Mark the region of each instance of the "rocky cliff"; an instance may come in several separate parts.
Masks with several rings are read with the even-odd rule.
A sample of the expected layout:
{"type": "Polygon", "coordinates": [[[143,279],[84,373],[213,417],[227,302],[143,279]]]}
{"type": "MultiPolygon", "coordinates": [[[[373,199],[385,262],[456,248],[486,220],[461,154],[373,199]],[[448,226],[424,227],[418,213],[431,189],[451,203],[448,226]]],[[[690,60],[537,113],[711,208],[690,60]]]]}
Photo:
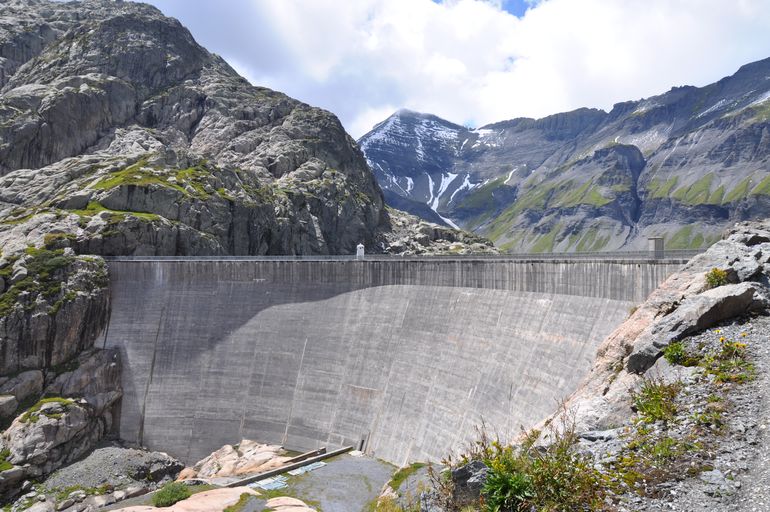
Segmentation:
{"type": "Polygon", "coordinates": [[[34,243],[45,233],[60,232],[71,235],[67,243],[79,253],[112,254],[269,254],[352,253],[357,242],[379,247],[375,232],[388,230],[388,216],[383,210],[382,195],[363,158],[335,116],[268,89],[252,86],[217,56],[198,45],[184,26],[150,6],[128,2],[91,1],[74,3],[7,1],[0,15],[0,181],[0,241],[4,246],[34,243]]]}
{"type": "Polygon", "coordinates": [[[767,166],[770,155],[770,58],[741,67],[735,74],[705,87],[677,87],[659,96],[617,104],[610,112],[587,108],[538,119],[515,119],[472,129],[429,115],[402,110],[376,126],[359,142],[390,203],[433,221],[438,214],[448,225],[457,225],[492,238],[499,247],[517,252],[584,251],[644,248],[647,236],[665,236],[667,247],[674,249],[703,247],[717,240],[722,230],[738,221],[765,218],[770,212],[770,177],[767,166]]]}
{"type": "Polygon", "coordinates": [[[631,406],[628,390],[634,388],[645,378],[654,377],[667,347],[692,334],[701,332],[724,321],[753,313],[767,314],[770,304],[770,222],[742,222],[724,232],[723,238],[703,253],[695,257],[678,272],[672,275],[641,304],[632,313],[601,345],[591,372],[566,404],[575,411],[575,419],[580,429],[602,429],[620,422],[626,417],[631,406]],[[709,275],[715,270],[723,276],[715,282],[709,275]]]}
{"type": "Polygon", "coordinates": [[[0,428],[5,429],[0,435],[0,502],[22,491],[23,482],[41,478],[88,452],[112,429],[115,406],[122,397],[118,352],[94,349],[96,339],[105,329],[109,314],[109,298],[106,266],[100,258],[76,256],[71,248],[57,248],[60,239],[48,236],[42,248],[29,247],[20,253],[0,257],[0,428]]]}

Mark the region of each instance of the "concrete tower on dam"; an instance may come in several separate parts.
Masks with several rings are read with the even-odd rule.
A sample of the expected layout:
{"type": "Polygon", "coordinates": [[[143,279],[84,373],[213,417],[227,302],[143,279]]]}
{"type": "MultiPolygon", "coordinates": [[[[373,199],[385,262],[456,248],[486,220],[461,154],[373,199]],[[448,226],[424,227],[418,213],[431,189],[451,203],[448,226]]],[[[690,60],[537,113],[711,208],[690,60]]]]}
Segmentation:
{"type": "Polygon", "coordinates": [[[124,395],[120,421],[120,437],[168,452],[190,464],[224,444],[248,438],[299,449],[353,445],[397,465],[414,460],[438,459],[467,439],[480,420],[505,437],[537,422],[555,410],[558,401],[571,392],[588,371],[599,343],[628,316],[629,311],[681,265],[682,261],[446,259],[352,261],[194,260],[118,260],[110,262],[112,313],[104,344],[122,351],[124,395]]]}

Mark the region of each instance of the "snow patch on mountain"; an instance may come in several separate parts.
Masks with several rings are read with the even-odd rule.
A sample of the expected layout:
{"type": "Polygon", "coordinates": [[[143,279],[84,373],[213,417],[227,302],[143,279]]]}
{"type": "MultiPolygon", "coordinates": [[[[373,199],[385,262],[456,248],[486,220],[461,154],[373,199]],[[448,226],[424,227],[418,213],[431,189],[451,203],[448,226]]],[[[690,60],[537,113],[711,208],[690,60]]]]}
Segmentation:
{"type": "Polygon", "coordinates": [[[472,149],[481,146],[492,148],[502,146],[503,142],[503,138],[504,130],[499,131],[490,129],[476,129],[471,131],[479,135],[477,141],[473,144],[472,149]]]}
{"type": "Polygon", "coordinates": [[[506,185],[509,183],[512,178],[513,174],[518,170],[518,167],[515,168],[509,172],[507,179],[505,180],[503,184],[506,185]]]}
{"type": "Polygon", "coordinates": [[[437,210],[441,199],[451,184],[457,177],[460,174],[452,173],[443,173],[441,176],[441,181],[438,185],[438,189],[434,192],[436,184],[430,174],[426,174],[428,181],[428,185],[430,196],[426,204],[445,222],[453,228],[460,229],[452,220],[441,215],[437,210]]]}
{"type": "MultiPolygon", "coordinates": [[[[434,198],[432,193],[432,201],[429,205],[435,212],[438,207],[440,199],[447,189],[458,175],[454,173],[447,173],[442,175],[440,186],[434,198]]],[[[431,179],[431,185],[433,183],[431,179]]]]}
{"type": "Polygon", "coordinates": [[[703,111],[696,116],[696,118],[699,118],[707,115],[722,108],[728,101],[727,99],[722,99],[707,109],[703,111]]]}
{"type": "Polygon", "coordinates": [[[447,205],[451,204],[458,192],[465,190],[469,191],[482,185],[482,183],[472,183],[470,180],[470,174],[466,172],[463,183],[459,187],[455,189],[451,195],[447,205]]]}
{"type": "Polygon", "coordinates": [[[378,124],[374,128],[361,142],[360,149],[365,153],[372,143],[388,142],[392,142],[392,139],[389,134],[394,130],[400,128],[400,122],[397,116],[391,116],[382,123],[378,124]]]}

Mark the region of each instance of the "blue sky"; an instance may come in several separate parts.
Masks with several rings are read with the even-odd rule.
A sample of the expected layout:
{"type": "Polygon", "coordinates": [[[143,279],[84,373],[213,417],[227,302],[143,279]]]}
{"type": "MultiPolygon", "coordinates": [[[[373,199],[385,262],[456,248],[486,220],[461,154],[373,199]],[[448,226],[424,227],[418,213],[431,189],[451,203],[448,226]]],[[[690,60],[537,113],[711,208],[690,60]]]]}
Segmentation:
{"type": "Polygon", "coordinates": [[[279,90],[301,100],[336,113],[352,136],[358,137],[400,107],[432,113],[450,120],[475,126],[520,116],[539,117],[584,106],[610,109],[614,103],[659,94],[677,85],[704,85],[736,71],[740,65],[770,56],[770,0],[379,0],[149,0],[168,15],[178,18],[204,46],[225,58],[252,83],[279,90]]]}
{"type": "Polygon", "coordinates": [[[524,15],[526,11],[530,6],[530,4],[523,0],[504,0],[502,3],[502,8],[515,16],[520,17],[524,15]]]}
{"type": "MultiPolygon", "coordinates": [[[[533,1],[519,0],[501,0],[499,3],[499,7],[503,10],[519,18],[523,16],[526,12],[534,3],[533,1]]],[[[432,0],[438,4],[444,3],[444,0],[432,0]]]]}

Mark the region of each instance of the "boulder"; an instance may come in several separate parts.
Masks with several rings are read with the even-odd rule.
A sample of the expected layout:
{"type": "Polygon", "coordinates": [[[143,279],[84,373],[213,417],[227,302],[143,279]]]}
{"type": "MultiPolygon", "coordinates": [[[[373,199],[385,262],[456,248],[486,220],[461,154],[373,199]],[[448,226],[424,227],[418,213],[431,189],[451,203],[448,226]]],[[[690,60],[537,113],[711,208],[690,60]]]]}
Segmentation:
{"type": "Polygon", "coordinates": [[[0,472],[0,495],[13,492],[12,482],[27,478],[39,479],[62,466],[73,462],[92,449],[95,444],[101,439],[109,426],[95,414],[92,408],[84,401],[80,402],[68,401],[60,402],[43,403],[15,419],[9,428],[0,437],[4,446],[10,453],[8,460],[20,469],[20,474],[8,475],[0,472]]]}
{"type": "Polygon", "coordinates": [[[40,395],[43,388],[44,379],[42,371],[38,370],[29,370],[21,373],[7,381],[0,387],[0,394],[13,395],[20,404],[28,398],[40,395]]]}
{"type": "Polygon", "coordinates": [[[74,370],[60,374],[45,388],[45,394],[49,396],[74,397],[82,397],[93,407],[96,415],[100,415],[116,402],[122,395],[120,379],[120,367],[119,353],[117,349],[109,349],[107,350],[93,350],[84,352],[77,357],[77,366],[74,370]]]}
{"type": "Polygon", "coordinates": [[[267,508],[276,512],[315,512],[315,510],[299,499],[288,497],[276,497],[267,501],[266,506],[267,508]]]}
{"type": "Polygon", "coordinates": [[[18,406],[18,402],[13,395],[0,395],[0,420],[8,418],[12,416],[16,410],[18,406]]]}
{"type": "Polygon", "coordinates": [[[465,505],[477,502],[486,479],[488,468],[482,461],[472,461],[451,471],[451,478],[454,485],[453,496],[456,503],[465,505]]]}
{"type": "Polygon", "coordinates": [[[690,334],[707,328],[721,321],[750,312],[766,305],[762,302],[756,303],[755,296],[761,285],[751,282],[721,286],[687,298],[671,313],[659,319],[637,338],[632,352],[627,359],[626,367],[630,372],[643,373],[653,365],[668,344],[690,334]]]}
{"type": "Polygon", "coordinates": [[[286,456],[283,447],[276,445],[268,445],[245,439],[237,445],[225,445],[207,457],[196,463],[191,470],[187,468],[183,473],[188,479],[197,477],[202,478],[227,477],[257,473],[276,468],[286,463],[291,458],[286,456]]]}

